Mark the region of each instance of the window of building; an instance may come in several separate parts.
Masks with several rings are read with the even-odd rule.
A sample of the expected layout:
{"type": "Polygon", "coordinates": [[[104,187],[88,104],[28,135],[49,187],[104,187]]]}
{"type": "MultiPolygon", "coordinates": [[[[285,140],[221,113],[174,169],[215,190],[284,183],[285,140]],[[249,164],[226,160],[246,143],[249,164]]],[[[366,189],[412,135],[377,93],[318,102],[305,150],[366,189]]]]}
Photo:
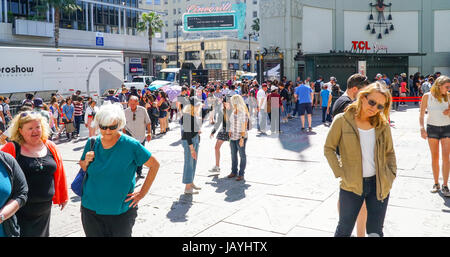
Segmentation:
{"type": "Polygon", "coordinates": [[[206,69],[216,69],[221,70],[222,68],[222,64],[220,63],[213,63],[211,64],[207,64],[205,65],[206,69]]]}
{"type": "Polygon", "coordinates": [[[257,11],[253,11],[253,18],[257,18],[257,11]]]}
{"type": "Polygon", "coordinates": [[[200,60],[200,51],[188,51],[186,52],[185,53],[185,60],[200,60]]]}
{"type": "Polygon", "coordinates": [[[247,50],[246,49],[243,53],[243,58],[244,60],[248,60],[251,59],[251,51],[247,50]]]}
{"type": "Polygon", "coordinates": [[[230,52],[230,59],[237,60],[239,60],[239,55],[240,51],[235,49],[231,49],[230,52]]]}
{"type": "Polygon", "coordinates": [[[176,15],[177,13],[177,11],[174,7],[173,12],[173,14],[176,15]]]}
{"type": "Polygon", "coordinates": [[[206,50],[205,53],[205,60],[220,60],[221,58],[221,50],[206,50]]]}
{"type": "Polygon", "coordinates": [[[253,4],[256,5],[257,5],[257,0],[253,0],[253,4]]]}

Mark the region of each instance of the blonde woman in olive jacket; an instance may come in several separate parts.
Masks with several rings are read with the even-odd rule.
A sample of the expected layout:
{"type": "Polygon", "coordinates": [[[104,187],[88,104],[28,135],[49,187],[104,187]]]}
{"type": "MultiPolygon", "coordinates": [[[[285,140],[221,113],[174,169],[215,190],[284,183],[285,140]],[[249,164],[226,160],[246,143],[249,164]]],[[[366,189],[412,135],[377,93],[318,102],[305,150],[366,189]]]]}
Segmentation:
{"type": "Polygon", "coordinates": [[[335,237],[351,236],[357,217],[364,200],[366,201],[368,216],[366,230],[369,235],[383,236],[383,225],[388,203],[389,195],[393,182],[396,176],[396,160],[388,118],[392,100],[388,89],[380,83],[374,82],[359,93],[356,101],[347,108],[345,113],[336,116],[329,131],[324,148],[325,155],[336,178],[341,178],[339,201],[339,222],[335,233],[335,237]],[[340,161],[335,150],[339,146],[340,161]]]}

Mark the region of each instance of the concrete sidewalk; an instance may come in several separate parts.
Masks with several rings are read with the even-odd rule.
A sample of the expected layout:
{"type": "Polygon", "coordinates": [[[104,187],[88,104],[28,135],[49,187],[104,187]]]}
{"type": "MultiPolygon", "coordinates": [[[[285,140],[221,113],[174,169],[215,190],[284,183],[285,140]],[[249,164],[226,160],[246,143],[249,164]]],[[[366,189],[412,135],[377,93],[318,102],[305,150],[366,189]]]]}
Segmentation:
{"type": "MultiPolygon", "coordinates": [[[[203,188],[199,194],[191,196],[184,195],[184,186],[181,181],[183,169],[183,149],[181,145],[178,123],[170,123],[171,130],[161,138],[155,138],[146,145],[161,164],[157,177],[149,193],[139,204],[138,216],[132,236],[155,237],[179,236],[184,237],[274,237],[333,236],[338,221],[337,202],[339,190],[339,180],[335,178],[323,154],[323,146],[329,128],[321,124],[321,110],[315,110],[313,133],[300,133],[300,119],[296,118],[280,126],[284,132],[279,136],[272,135],[260,136],[254,127],[249,133],[247,148],[247,164],[245,180],[239,182],[226,178],[231,169],[231,160],[229,144],[225,143],[221,150],[221,174],[216,176],[208,171],[215,163],[214,151],[215,139],[208,138],[212,128],[206,121],[202,131],[195,183],[203,188]]],[[[398,174],[392,189],[384,227],[385,236],[450,236],[450,199],[430,192],[434,183],[431,168],[431,158],[427,142],[420,137],[419,128],[419,111],[412,104],[408,110],[402,106],[398,112],[393,111],[391,119],[396,123],[392,130],[397,158],[398,174]]],[[[69,189],[70,202],[62,212],[55,205],[52,211],[50,236],[57,237],[84,236],[80,218],[80,199],[69,189]]],[[[69,186],[79,169],[77,164],[84,146],[87,132],[83,131],[81,139],[66,143],[63,138],[58,146],[63,156],[69,186]]],[[[137,185],[143,184],[142,179],[137,185]]]]}

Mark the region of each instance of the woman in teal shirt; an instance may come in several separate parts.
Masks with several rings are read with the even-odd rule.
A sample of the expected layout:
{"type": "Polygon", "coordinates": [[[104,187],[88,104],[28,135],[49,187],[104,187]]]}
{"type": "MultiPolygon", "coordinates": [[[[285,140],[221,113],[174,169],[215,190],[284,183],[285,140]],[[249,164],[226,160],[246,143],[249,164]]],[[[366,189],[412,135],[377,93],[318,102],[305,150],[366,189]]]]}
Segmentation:
{"type": "Polygon", "coordinates": [[[120,132],[125,127],[126,121],[123,109],[120,104],[109,104],[101,106],[94,119],[94,126],[100,128],[100,136],[88,140],[79,164],[87,173],[87,178],[83,186],[83,194],[81,204],[81,219],[86,236],[101,237],[130,237],[137,214],[137,204],[146,195],[152,184],[159,168],[159,163],[149,151],[136,140],[120,132]],[[149,167],[149,172],[142,187],[135,190],[136,168],[142,165],[149,167]],[[90,151],[90,140],[96,140],[92,151],[90,151]]]}

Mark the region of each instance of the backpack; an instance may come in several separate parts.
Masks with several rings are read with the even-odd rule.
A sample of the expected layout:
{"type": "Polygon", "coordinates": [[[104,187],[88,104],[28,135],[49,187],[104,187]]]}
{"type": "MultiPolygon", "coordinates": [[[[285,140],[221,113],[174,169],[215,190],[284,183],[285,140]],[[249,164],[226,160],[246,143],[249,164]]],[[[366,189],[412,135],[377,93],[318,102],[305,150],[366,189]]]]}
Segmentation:
{"type": "Polygon", "coordinates": [[[5,111],[5,107],[7,104],[5,103],[0,104],[2,105],[2,108],[6,124],[10,121],[10,119],[8,115],[6,109],[5,111]]]}

